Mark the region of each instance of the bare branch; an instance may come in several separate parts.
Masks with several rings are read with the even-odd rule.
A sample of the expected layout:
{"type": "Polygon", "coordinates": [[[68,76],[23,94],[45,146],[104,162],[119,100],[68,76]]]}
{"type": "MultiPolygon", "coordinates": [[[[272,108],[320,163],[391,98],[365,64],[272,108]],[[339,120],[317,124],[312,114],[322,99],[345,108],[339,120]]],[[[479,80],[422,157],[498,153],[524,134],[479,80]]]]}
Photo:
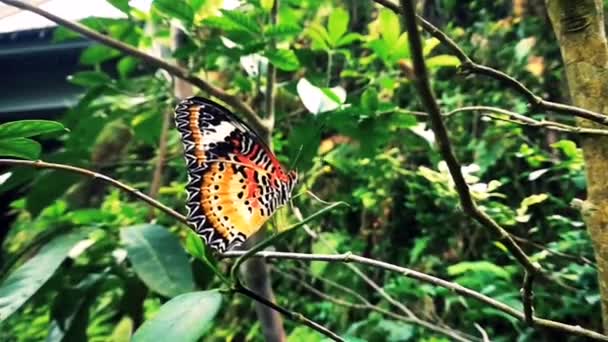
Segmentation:
{"type": "Polygon", "coordinates": [[[447,130],[443,122],[442,114],[431,88],[422,51],[421,39],[417,28],[415,11],[413,2],[402,0],[404,24],[408,32],[408,37],[415,75],[415,83],[422,102],[429,116],[431,127],[436,137],[440,153],[447,165],[459,196],[462,210],[483,226],[495,231],[498,235],[499,239],[524,268],[532,274],[542,274],[540,267],[533,263],[511,237],[508,232],[489,216],[478,208],[462,173],[460,164],[453,151],[447,130]]]}
{"type": "Polygon", "coordinates": [[[511,234],[512,238],[521,243],[526,244],[545,251],[549,254],[558,257],[582,263],[592,267],[596,268],[597,266],[593,261],[583,256],[579,256],[565,253],[557,251],[539,243],[511,234]]]}
{"type": "MultiPolygon", "coordinates": [[[[608,116],[579,107],[567,105],[546,100],[535,94],[522,83],[501,71],[475,62],[446,34],[440,30],[421,16],[415,15],[422,28],[446,46],[460,60],[461,64],[460,68],[465,72],[487,76],[497,80],[521,95],[527,100],[532,109],[549,111],[581,117],[604,125],[608,125],[608,116]]],[[[399,6],[387,0],[372,0],[380,4],[398,14],[403,14],[399,6]]]]}
{"type": "Polygon", "coordinates": [[[236,110],[242,113],[245,117],[256,129],[260,134],[264,134],[266,130],[266,122],[258,116],[252,108],[236,96],[228,93],[222,89],[196,76],[185,69],[150,55],[124,43],[90,29],[82,24],[65,19],[22,1],[16,0],[0,0],[0,2],[25,10],[30,11],[48,19],[88,38],[113,48],[127,55],[135,57],[139,59],[143,62],[155,68],[163,69],[172,75],[188,82],[215,97],[225,102],[236,110]]]}
{"type": "MultiPolygon", "coordinates": [[[[414,316],[412,317],[400,315],[372,304],[360,295],[351,293],[353,291],[339,284],[333,282],[332,286],[336,286],[341,290],[349,293],[359,299],[361,303],[355,303],[334,297],[326,293],[321,291],[297,277],[291,274],[274,267],[273,270],[282,276],[290,279],[295,282],[300,286],[323,299],[338,305],[355,309],[371,310],[398,320],[408,323],[422,326],[431,331],[447,336],[454,340],[463,342],[470,341],[476,341],[479,339],[449,328],[445,328],[420,319],[414,316]]],[[[318,279],[325,282],[329,282],[327,279],[319,278],[318,279]]]]}
{"type": "MultiPolygon", "coordinates": [[[[465,297],[472,298],[518,319],[524,321],[525,317],[524,313],[481,293],[452,282],[417,271],[409,268],[403,267],[378,260],[367,258],[350,253],[334,254],[314,254],[283,252],[265,251],[255,253],[255,257],[260,257],[268,259],[318,261],[350,263],[356,263],[382,269],[400,274],[403,276],[448,289],[465,297]]],[[[540,327],[548,328],[567,333],[603,341],[608,341],[608,336],[581,327],[577,325],[570,325],[555,321],[533,317],[533,324],[540,327]]],[[[237,258],[248,252],[246,251],[229,251],[220,256],[224,258],[237,258]]]]}
{"type": "Polygon", "coordinates": [[[533,325],[533,310],[534,312],[533,303],[533,285],[534,275],[533,275],[526,271],[524,275],[523,285],[521,290],[524,315],[524,321],[529,325],[533,325]]]}
{"type": "Polygon", "coordinates": [[[260,303],[275,310],[285,316],[294,321],[305,325],[317,331],[335,341],[346,341],[338,335],[321,325],[307,318],[301,314],[297,312],[291,311],[283,307],[278,305],[243,286],[237,282],[237,284],[233,290],[255,300],[260,303]]]}
{"type": "Polygon", "coordinates": [[[564,124],[559,122],[547,120],[537,120],[515,112],[496,107],[486,106],[464,106],[466,107],[461,107],[444,114],[444,118],[457,113],[470,111],[475,112],[479,112],[483,115],[498,120],[504,120],[518,124],[558,131],[578,134],[599,135],[608,135],[608,129],[600,129],[586,128],[564,124]],[[509,119],[504,119],[492,114],[484,113],[485,112],[489,112],[506,115],[509,119]]]}
{"type": "Polygon", "coordinates": [[[42,169],[52,169],[65,171],[82,175],[91,178],[100,180],[124,191],[131,195],[164,212],[170,216],[183,223],[188,225],[186,217],[171,208],[170,208],[151,197],[132,187],[103,174],[86,169],[63,164],[52,163],[48,163],[40,160],[36,161],[12,159],[0,159],[0,165],[17,166],[24,166],[42,169]]]}

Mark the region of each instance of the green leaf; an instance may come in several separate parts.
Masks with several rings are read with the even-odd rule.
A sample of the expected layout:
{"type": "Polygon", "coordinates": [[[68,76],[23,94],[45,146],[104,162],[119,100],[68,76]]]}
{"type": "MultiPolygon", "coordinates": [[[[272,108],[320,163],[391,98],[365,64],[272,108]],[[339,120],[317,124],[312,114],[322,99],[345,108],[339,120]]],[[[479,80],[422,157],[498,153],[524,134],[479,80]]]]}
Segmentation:
{"type": "Polygon", "coordinates": [[[336,47],[340,47],[348,45],[356,41],[364,40],[363,36],[357,33],[347,33],[347,34],[341,37],[335,44],[336,47]]]}
{"type": "Polygon", "coordinates": [[[164,296],[173,297],[186,292],[192,291],[194,287],[192,272],[188,259],[177,237],[162,226],[149,224],[142,224],[121,229],[120,235],[128,253],[128,257],[132,264],[135,271],[139,277],[150,289],[164,296]]]}
{"type": "Polygon", "coordinates": [[[377,90],[372,87],[370,87],[365,90],[361,96],[361,105],[362,107],[370,112],[373,112],[377,110],[379,105],[378,94],[377,90]]]}
{"type": "Polygon", "coordinates": [[[12,138],[10,139],[4,139],[0,140],[0,156],[9,157],[15,157],[33,160],[38,158],[41,151],[41,147],[39,143],[33,140],[26,138],[12,138]]]}
{"type": "Polygon", "coordinates": [[[46,120],[21,120],[19,121],[8,122],[0,125],[0,139],[20,138],[24,138],[42,134],[64,130],[64,126],[58,122],[46,120]]]}
{"type": "Polygon", "coordinates": [[[153,0],[153,6],[157,11],[166,16],[177,19],[189,25],[193,23],[194,14],[192,9],[186,1],[180,0],[153,0]]]}
{"type": "Polygon", "coordinates": [[[202,260],[206,259],[205,250],[205,246],[202,241],[201,237],[199,236],[191,230],[188,230],[185,243],[186,250],[192,255],[197,258],[202,260]]]}
{"type": "Polygon", "coordinates": [[[328,32],[330,40],[331,45],[336,46],[339,40],[346,32],[348,27],[349,19],[349,13],[345,10],[341,8],[337,8],[332,11],[329,17],[328,22],[328,32]]]}
{"type": "Polygon", "coordinates": [[[124,79],[128,77],[136,68],[139,62],[138,60],[130,56],[126,56],[126,57],[121,58],[117,64],[117,69],[121,79],[124,79]]]}
{"type": "Polygon", "coordinates": [[[430,38],[425,40],[423,44],[423,56],[428,56],[440,43],[440,42],[437,38],[433,37],[430,38]]]}
{"type": "Polygon", "coordinates": [[[129,1],[131,0],[107,0],[108,4],[109,3],[116,8],[126,14],[129,15],[131,8],[129,5],[129,1]]]}
{"type": "Polygon", "coordinates": [[[80,56],[80,62],[85,65],[94,65],[99,64],[117,57],[122,53],[112,48],[102,45],[95,44],[85,49],[80,56]]]}
{"type": "Polygon", "coordinates": [[[133,337],[132,342],[163,341],[169,341],[194,342],[199,341],[201,337],[210,326],[213,319],[219,310],[221,302],[221,294],[217,291],[200,291],[180,295],[166,303],[161,307],[157,315],[152,319],[145,322],[136,332],[133,337]]]}
{"type": "Polygon", "coordinates": [[[478,261],[476,262],[462,262],[448,267],[447,271],[449,275],[454,276],[461,275],[468,272],[481,272],[493,274],[494,276],[508,280],[510,279],[510,275],[504,268],[490,262],[486,261],[478,261]]]}
{"type": "Polygon", "coordinates": [[[242,29],[250,33],[261,34],[261,26],[250,16],[240,11],[236,10],[229,11],[227,10],[221,10],[222,13],[226,19],[230,20],[233,24],[242,29]]]}
{"type": "Polygon", "coordinates": [[[540,194],[535,194],[527,197],[522,200],[521,205],[522,206],[528,207],[532,205],[540,203],[548,199],[549,198],[548,194],[544,193],[540,194]]]}
{"type": "Polygon", "coordinates": [[[410,264],[415,264],[419,259],[419,258],[426,249],[428,245],[431,240],[431,236],[426,236],[424,237],[416,238],[414,244],[414,245],[409,254],[410,254],[410,264]]]}
{"type": "Polygon", "coordinates": [[[292,50],[280,49],[276,49],[278,50],[269,51],[264,54],[273,65],[279,69],[286,71],[292,71],[298,69],[300,65],[298,58],[292,50]]]}
{"type": "Polygon", "coordinates": [[[311,38],[312,42],[312,48],[319,50],[331,50],[328,44],[330,40],[329,35],[325,27],[321,26],[317,24],[311,24],[307,30],[307,35],[311,38]]]}
{"type": "Polygon", "coordinates": [[[282,23],[272,26],[267,26],[264,33],[265,37],[276,38],[286,38],[298,35],[303,29],[298,25],[293,23],[282,23]]]}
{"type": "Polygon", "coordinates": [[[450,55],[436,55],[438,56],[434,56],[427,59],[426,62],[427,67],[431,68],[448,67],[456,67],[460,65],[460,61],[457,57],[450,55]]]}
{"type": "Polygon", "coordinates": [[[561,140],[557,142],[552,144],[551,147],[559,149],[568,157],[573,159],[580,155],[581,153],[577,146],[575,142],[570,140],[561,140]]]}
{"type": "Polygon", "coordinates": [[[0,285],[0,322],[4,321],[18,309],[33,295],[37,292],[54,273],[68,255],[68,253],[75,245],[89,234],[89,230],[85,229],[81,229],[67,234],[57,236],[45,245],[30,259],[18,268],[3,281],[0,285]]]}
{"type": "Polygon", "coordinates": [[[108,342],[130,342],[133,331],[133,320],[129,317],[125,315],[118,323],[114,328],[113,333],[108,337],[108,342]]]}
{"type": "Polygon", "coordinates": [[[93,87],[107,84],[112,82],[112,78],[104,72],[100,71],[82,71],[69,76],[68,77],[68,81],[74,84],[87,87],[93,87]]]}
{"type": "Polygon", "coordinates": [[[395,47],[398,41],[401,34],[400,27],[400,22],[398,16],[390,10],[384,8],[380,10],[379,19],[379,29],[383,38],[387,44],[392,47],[395,47]]]}
{"type": "Polygon", "coordinates": [[[275,0],[260,0],[260,4],[262,8],[263,9],[267,12],[269,12],[271,11],[274,4],[275,0]]]}

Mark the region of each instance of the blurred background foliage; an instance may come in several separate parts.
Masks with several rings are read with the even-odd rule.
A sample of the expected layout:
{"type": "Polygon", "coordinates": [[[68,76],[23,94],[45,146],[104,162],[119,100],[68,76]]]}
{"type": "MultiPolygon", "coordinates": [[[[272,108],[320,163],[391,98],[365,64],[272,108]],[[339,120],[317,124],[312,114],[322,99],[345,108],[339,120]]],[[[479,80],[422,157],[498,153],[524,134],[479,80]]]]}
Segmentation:
{"type": "MultiPolygon", "coordinates": [[[[324,253],[347,251],[441,276],[521,309],[519,290],[524,273],[493,235],[462,214],[448,171],[437,152],[412,83],[408,47],[397,16],[369,1],[281,0],[276,27],[270,24],[271,0],[252,0],[235,9],[222,9],[222,0],[154,0],[150,10],[135,9],[125,0],[107,0],[126,15],[123,19],[87,18],[81,23],[144,50],[172,45],[171,25],[185,32],[180,48],[163,58],[179,61],[195,74],[239,96],[262,114],[267,65],[271,62],[278,69],[274,150],[285,165],[297,168],[302,181],[298,192],[308,188],[325,201],[345,201],[351,205],[335,210],[310,226],[322,239],[314,240],[301,229],[275,246],[279,250],[324,253]]],[[[162,304],[181,293],[218,288],[220,282],[200,258],[211,258],[198,239],[175,220],[108,186],[62,172],[15,168],[4,170],[0,191],[15,195],[6,214],[14,218],[4,235],[0,258],[4,292],[21,299],[0,304],[0,341],[125,341],[142,323],[158,314],[162,304]]],[[[465,111],[445,118],[468,181],[482,208],[515,235],[532,258],[568,285],[568,290],[548,282],[535,285],[535,315],[601,330],[600,305],[592,249],[579,212],[568,203],[585,195],[584,165],[575,134],[549,132],[465,111]],[[529,242],[535,242],[568,256],[554,254],[529,242]]],[[[147,193],[157,160],[163,117],[171,114],[175,103],[172,80],[165,72],[148,69],[137,60],[95,43],[79,56],[83,71],[71,75],[69,81],[87,90],[75,106],[56,119],[69,130],[44,131],[34,139],[42,143],[41,159],[98,170],[147,193]]],[[[551,100],[568,102],[560,54],[541,1],[476,1],[433,0],[419,2],[420,12],[452,37],[478,62],[503,70],[526,84],[532,91],[551,100]]],[[[327,280],[347,286],[380,307],[395,311],[381,296],[342,264],[273,262],[273,285],[279,304],[299,311],[353,341],[448,341],[444,335],[367,310],[349,308],[321,299],[281,272],[296,274],[303,281],[335,298],[352,299],[348,294],[327,284],[327,280]]],[[[423,319],[477,336],[476,322],[496,341],[549,341],[564,337],[554,332],[531,328],[503,313],[445,290],[375,269],[363,269],[367,275],[423,319]]],[[[489,78],[459,74],[458,60],[432,38],[423,33],[425,54],[437,96],[445,112],[464,106],[485,104],[528,114],[526,101],[489,78]]],[[[250,300],[244,297],[224,296],[215,318],[201,332],[205,341],[259,341],[263,338],[250,300]]],[[[172,208],[184,208],[186,175],[178,135],[172,129],[167,139],[167,158],[158,199],[172,208]]],[[[291,321],[284,321],[290,341],[321,341],[323,336],[291,321]]],[[[305,194],[293,201],[307,215],[324,206],[305,194]]],[[[60,27],[54,33],[54,42],[76,39],[76,35],[60,27]]],[[[15,152],[31,159],[39,156],[32,148],[15,152]]],[[[536,119],[551,118],[549,114],[530,112],[536,119]]],[[[220,270],[226,270],[226,262],[217,262],[220,270]]]]}

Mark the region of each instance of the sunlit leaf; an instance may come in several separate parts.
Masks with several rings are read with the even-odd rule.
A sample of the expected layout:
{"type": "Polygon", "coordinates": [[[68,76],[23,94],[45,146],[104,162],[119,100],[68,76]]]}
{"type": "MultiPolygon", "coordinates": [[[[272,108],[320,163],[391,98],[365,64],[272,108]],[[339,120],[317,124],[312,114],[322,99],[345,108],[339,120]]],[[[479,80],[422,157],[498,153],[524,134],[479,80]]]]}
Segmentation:
{"type": "Polygon", "coordinates": [[[186,1],[182,0],[153,0],[153,7],[161,13],[169,17],[177,19],[187,24],[192,24],[194,16],[193,10],[186,1]]]}
{"type": "Polygon", "coordinates": [[[328,32],[331,44],[335,46],[339,40],[346,32],[348,27],[349,19],[349,15],[347,11],[342,8],[335,8],[331,13],[328,20],[328,32]]]}
{"type": "Polygon", "coordinates": [[[449,266],[447,269],[448,274],[452,276],[456,276],[461,275],[468,272],[485,272],[490,273],[497,277],[506,279],[506,280],[510,279],[510,274],[503,268],[497,265],[487,261],[476,261],[474,262],[462,262],[449,266]]]}
{"type": "Polygon", "coordinates": [[[394,48],[398,42],[398,40],[401,34],[400,25],[400,21],[397,15],[390,10],[385,8],[380,10],[379,17],[379,23],[381,35],[388,45],[394,48]]]}
{"type": "Polygon", "coordinates": [[[292,71],[298,69],[300,65],[298,58],[292,50],[280,49],[275,50],[271,50],[264,53],[265,57],[267,57],[269,61],[279,69],[286,71],[292,71]]]}
{"type": "Polygon", "coordinates": [[[428,58],[426,61],[427,67],[431,68],[444,67],[456,67],[460,65],[460,61],[457,57],[450,55],[439,55],[428,58]]]}
{"type": "Polygon", "coordinates": [[[261,6],[266,12],[270,12],[272,9],[275,2],[279,0],[260,0],[260,4],[261,6]]]}

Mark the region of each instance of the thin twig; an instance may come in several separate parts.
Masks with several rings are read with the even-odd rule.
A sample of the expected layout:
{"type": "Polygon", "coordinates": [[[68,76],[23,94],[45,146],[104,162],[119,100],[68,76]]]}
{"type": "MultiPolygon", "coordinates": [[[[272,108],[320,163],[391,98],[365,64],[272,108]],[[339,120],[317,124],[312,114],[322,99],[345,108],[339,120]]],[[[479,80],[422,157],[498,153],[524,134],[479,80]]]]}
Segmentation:
{"type": "Polygon", "coordinates": [[[91,178],[96,179],[109,184],[126,192],[154,207],[164,212],[170,216],[183,223],[188,225],[186,217],[149,196],[134,188],[110,177],[90,170],[69,165],[54,163],[48,163],[40,160],[36,161],[12,159],[0,159],[0,165],[17,166],[25,166],[42,169],[50,169],[61,170],[82,175],[91,178]]]}
{"type": "Polygon", "coordinates": [[[508,232],[489,216],[478,208],[471,194],[467,183],[462,173],[460,164],[453,151],[447,130],[443,122],[441,111],[436,101],[430,84],[422,51],[422,45],[416,22],[415,8],[413,1],[402,1],[404,25],[407,29],[415,77],[415,83],[421,100],[429,116],[431,127],[436,137],[439,151],[446,163],[458,194],[463,211],[483,226],[493,230],[498,234],[499,239],[524,268],[532,274],[542,274],[540,267],[532,262],[525,253],[510,236],[508,232]]]}
{"type": "MultiPolygon", "coordinates": [[[[408,268],[373,259],[367,258],[350,253],[334,254],[313,254],[269,251],[263,251],[255,254],[255,257],[260,257],[268,259],[288,260],[320,261],[350,263],[356,263],[401,274],[401,275],[450,290],[462,296],[474,299],[516,318],[523,321],[525,318],[524,313],[488,296],[458,284],[408,268]]],[[[590,338],[603,341],[608,341],[608,336],[581,327],[577,325],[571,325],[551,320],[533,317],[533,324],[537,326],[553,329],[571,334],[590,338]]],[[[224,258],[237,258],[248,252],[246,251],[229,251],[220,256],[224,258]]]]}
{"type": "Polygon", "coordinates": [[[510,122],[535,127],[544,128],[551,130],[580,134],[599,135],[608,135],[608,129],[596,129],[579,127],[548,120],[537,120],[521,114],[511,111],[496,107],[486,106],[465,106],[452,110],[442,116],[447,117],[457,113],[470,111],[479,112],[485,116],[496,119],[502,119],[491,114],[483,113],[485,111],[506,115],[511,119],[510,122]]]}
{"type": "Polygon", "coordinates": [[[266,122],[258,116],[252,108],[236,96],[228,93],[222,89],[196,76],[187,70],[176,65],[172,64],[150,55],[124,43],[90,29],[82,24],[65,19],[48,12],[42,9],[19,0],[0,0],[0,2],[25,10],[30,11],[50,20],[90,39],[96,41],[113,48],[127,55],[135,57],[139,59],[143,62],[155,68],[163,69],[172,75],[188,82],[215,97],[225,102],[236,110],[242,113],[249,122],[261,133],[266,132],[266,122]]]}
{"type": "MultiPolygon", "coordinates": [[[[608,125],[608,116],[578,107],[554,102],[546,100],[535,94],[522,83],[514,78],[499,70],[474,62],[450,37],[435,26],[420,16],[415,15],[415,19],[419,22],[422,28],[446,46],[461,62],[460,68],[465,72],[487,76],[497,80],[521,95],[527,100],[532,109],[537,110],[551,111],[564,114],[572,115],[587,119],[604,125],[608,125]]],[[[372,0],[398,14],[404,13],[399,6],[387,0],[372,0]]]]}
{"type": "Polygon", "coordinates": [[[539,243],[511,234],[512,238],[521,243],[526,244],[545,251],[549,254],[566,259],[582,263],[595,268],[597,267],[596,263],[589,259],[583,256],[579,256],[565,253],[557,251],[539,243]]]}
{"type": "MultiPolygon", "coordinates": [[[[363,297],[358,294],[354,297],[358,298],[361,303],[353,303],[330,295],[319,290],[310,284],[295,276],[276,267],[272,269],[283,277],[290,279],[295,282],[300,286],[323,299],[338,305],[354,309],[371,310],[398,320],[408,323],[422,326],[431,331],[447,336],[454,340],[463,342],[470,341],[478,341],[479,339],[465,334],[461,332],[438,326],[415,317],[410,317],[397,314],[372,304],[363,297]]],[[[331,286],[336,286],[342,291],[348,292],[348,288],[334,282],[331,286]]],[[[322,281],[329,282],[329,280],[321,278],[316,278],[322,281]]]]}
{"type": "Polygon", "coordinates": [[[475,323],[475,328],[479,331],[482,336],[482,341],[485,342],[490,342],[490,339],[487,333],[479,324],[475,323]]]}
{"type": "Polygon", "coordinates": [[[335,341],[346,341],[338,335],[321,325],[307,318],[301,314],[297,312],[291,311],[285,308],[280,306],[250,290],[239,283],[237,284],[233,290],[255,300],[275,310],[288,318],[297,322],[305,325],[321,333],[326,336],[335,341]]]}
{"type": "Polygon", "coordinates": [[[521,290],[523,307],[524,317],[524,321],[529,325],[533,325],[533,314],[534,310],[533,305],[533,281],[534,275],[533,275],[526,271],[524,275],[523,285],[521,290]]]}
{"type": "MultiPolygon", "coordinates": [[[[416,317],[414,313],[407,307],[390,296],[380,285],[375,282],[370,278],[356,266],[351,264],[345,265],[354,273],[377,292],[377,293],[389,303],[394,306],[401,310],[405,315],[412,317],[416,317]]],[[[312,239],[319,240],[323,243],[329,248],[332,253],[337,253],[337,251],[325,240],[306,225],[303,225],[303,227],[307,233],[312,239]]],[[[298,220],[303,221],[303,217],[300,211],[296,206],[292,206],[293,211],[294,215],[298,220]]]]}

